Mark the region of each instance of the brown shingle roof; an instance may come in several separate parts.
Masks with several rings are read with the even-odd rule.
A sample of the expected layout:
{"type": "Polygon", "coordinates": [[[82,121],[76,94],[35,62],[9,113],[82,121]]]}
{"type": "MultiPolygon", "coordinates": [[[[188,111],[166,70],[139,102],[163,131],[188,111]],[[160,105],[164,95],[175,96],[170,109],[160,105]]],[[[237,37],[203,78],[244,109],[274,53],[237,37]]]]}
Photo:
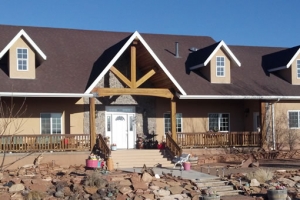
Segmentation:
{"type": "MultiPolygon", "coordinates": [[[[108,32],[50,28],[7,26],[0,25],[0,49],[2,50],[15,35],[22,29],[23,29],[47,56],[47,60],[37,67],[36,72],[36,79],[32,80],[9,79],[5,70],[0,70],[0,92],[8,92],[12,91],[16,92],[65,93],[84,93],[87,88],[95,79],[109,62],[126,42],[132,33],[108,32]]],[[[262,64],[262,60],[263,56],[284,50],[286,48],[264,47],[234,46],[229,46],[230,49],[241,63],[241,67],[232,66],[231,71],[231,84],[212,84],[195,72],[189,72],[187,65],[187,59],[191,54],[188,48],[195,47],[199,49],[204,49],[217,43],[210,37],[196,36],[164,35],[158,34],[141,34],[141,35],[153,51],[188,95],[273,95],[300,96],[300,86],[292,85],[281,78],[267,71],[262,64]],[[179,42],[179,54],[180,58],[175,58],[175,42],[179,42]]]]}

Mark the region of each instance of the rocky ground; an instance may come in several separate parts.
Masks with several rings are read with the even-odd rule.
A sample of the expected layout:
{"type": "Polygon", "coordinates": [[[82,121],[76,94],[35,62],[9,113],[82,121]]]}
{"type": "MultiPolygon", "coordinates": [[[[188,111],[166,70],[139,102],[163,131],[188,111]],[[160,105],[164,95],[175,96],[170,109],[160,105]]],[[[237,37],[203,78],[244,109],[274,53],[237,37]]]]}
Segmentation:
{"type": "MultiPolygon", "coordinates": [[[[7,170],[0,174],[0,199],[31,200],[46,199],[44,200],[61,199],[73,200],[78,199],[103,199],[132,200],[157,199],[166,200],[180,199],[185,200],[198,200],[200,196],[204,191],[189,180],[185,180],[178,177],[174,177],[167,174],[161,177],[156,177],[152,174],[150,169],[146,169],[142,174],[117,171],[110,172],[97,170],[87,169],[83,166],[61,166],[50,163],[41,163],[38,167],[32,166],[14,170],[7,170]]],[[[224,170],[224,179],[226,179],[238,189],[245,191],[244,195],[221,197],[224,200],[235,200],[266,199],[267,188],[274,187],[279,184],[284,185],[287,189],[290,196],[295,198],[300,191],[300,160],[295,159],[289,160],[282,160],[274,159],[272,160],[261,160],[259,168],[231,168],[227,169],[227,165],[233,165],[238,163],[214,163],[194,166],[193,169],[214,175],[223,176],[223,168],[224,170]],[[252,174],[260,169],[263,169],[267,171],[274,172],[272,180],[264,182],[260,180],[255,180],[247,178],[247,174],[252,174]]]]}

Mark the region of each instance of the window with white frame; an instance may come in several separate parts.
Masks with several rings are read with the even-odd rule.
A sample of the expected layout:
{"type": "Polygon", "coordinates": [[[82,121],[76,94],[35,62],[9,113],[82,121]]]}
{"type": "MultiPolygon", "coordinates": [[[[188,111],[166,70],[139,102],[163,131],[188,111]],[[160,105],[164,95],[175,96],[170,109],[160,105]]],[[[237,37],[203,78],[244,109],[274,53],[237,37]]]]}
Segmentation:
{"type": "Polygon", "coordinates": [[[42,113],[40,114],[41,122],[41,134],[62,134],[62,114],[60,113],[42,113]]]}
{"type": "Polygon", "coordinates": [[[225,57],[221,56],[217,56],[216,59],[216,76],[219,77],[224,77],[225,75],[225,57]]]}
{"type": "Polygon", "coordinates": [[[17,69],[20,71],[27,71],[28,69],[28,50],[25,48],[18,48],[17,51],[17,69]]]}
{"type": "Polygon", "coordinates": [[[211,131],[215,131],[228,132],[230,129],[229,124],[230,126],[230,117],[228,113],[210,113],[208,114],[209,122],[209,130],[211,131]]]}
{"type": "Polygon", "coordinates": [[[300,111],[288,111],[288,115],[289,127],[291,129],[296,128],[300,128],[299,117],[300,119],[300,111]]]}
{"type": "Polygon", "coordinates": [[[300,78],[300,60],[297,60],[297,78],[300,78]]]}
{"type": "MultiPolygon", "coordinates": [[[[164,121],[165,133],[169,133],[167,132],[171,131],[171,118],[170,113],[164,113],[164,121]]],[[[182,131],[182,113],[176,113],[176,129],[177,133],[183,132],[182,131]]]]}

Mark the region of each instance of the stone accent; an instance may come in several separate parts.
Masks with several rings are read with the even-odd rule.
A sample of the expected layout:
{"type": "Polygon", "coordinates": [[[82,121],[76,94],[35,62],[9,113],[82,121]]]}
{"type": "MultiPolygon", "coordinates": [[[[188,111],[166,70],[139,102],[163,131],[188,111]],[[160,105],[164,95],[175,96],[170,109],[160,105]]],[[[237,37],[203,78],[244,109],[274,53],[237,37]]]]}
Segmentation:
{"type": "MultiPolygon", "coordinates": [[[[136,134],[151,134],[155,131],[156,123],[156,112],[155,114],[156,106],[156,98],[147,96],[141,96],[121,95],[123,96],[103,97],[98,97],[95,102],[96,106],[96,117],[97,117],[95,121],[96,125],[96,133],[98,134],[100,133],[105,136],[105,106],[111,106],[115,105],[120,106],[135,106],[136,114],[136,134]]],[[[124,85],[116,77],[113,73],[109,72],[99,81],[96,87],[101,87],[101,88],[105,87],[114,88],[124,88],[124,85]]],[[[84,133],[89,135],[89,98],[84,98],[84,133]]],[[[126,74],[125,72],[122,73],[126,74]]]]}

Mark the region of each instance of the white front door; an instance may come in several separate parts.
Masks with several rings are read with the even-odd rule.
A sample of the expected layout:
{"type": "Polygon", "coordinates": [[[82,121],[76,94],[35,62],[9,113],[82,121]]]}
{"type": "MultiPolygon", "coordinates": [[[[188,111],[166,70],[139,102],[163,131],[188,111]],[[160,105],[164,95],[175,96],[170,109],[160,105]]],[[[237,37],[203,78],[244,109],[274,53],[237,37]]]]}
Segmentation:
{"type": "Polygon", "coordinates": [[[111,142],[115,144],[117,144],[117,148],[120,149],[127,149],[128,137],[128,125],[127,114],[113,114],[112,117],[112,140],[111,142]]]}

